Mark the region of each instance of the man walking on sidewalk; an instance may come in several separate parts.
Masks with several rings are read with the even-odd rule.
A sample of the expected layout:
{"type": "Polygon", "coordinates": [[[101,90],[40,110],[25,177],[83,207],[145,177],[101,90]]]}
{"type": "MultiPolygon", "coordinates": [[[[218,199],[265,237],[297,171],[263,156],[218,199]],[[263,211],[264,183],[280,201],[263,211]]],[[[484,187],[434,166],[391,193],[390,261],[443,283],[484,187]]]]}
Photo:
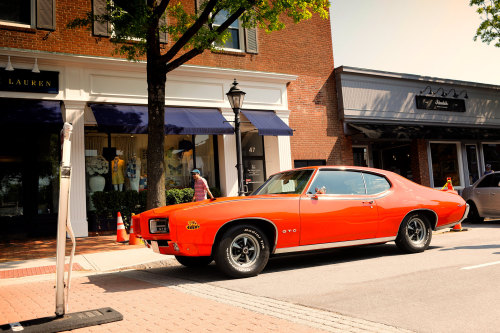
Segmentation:
{"type": "Polygon", "coordinates": [[[207,199],[207,192],[208,194],[212,200],[216,200],[215,199],[210,191],[206,180],[202,177],[201,177],[199,169],[195,169],[191,171],[191,174],[194,180],[194,191],[193,202],[197,201],[201,201],[207,199]]]}

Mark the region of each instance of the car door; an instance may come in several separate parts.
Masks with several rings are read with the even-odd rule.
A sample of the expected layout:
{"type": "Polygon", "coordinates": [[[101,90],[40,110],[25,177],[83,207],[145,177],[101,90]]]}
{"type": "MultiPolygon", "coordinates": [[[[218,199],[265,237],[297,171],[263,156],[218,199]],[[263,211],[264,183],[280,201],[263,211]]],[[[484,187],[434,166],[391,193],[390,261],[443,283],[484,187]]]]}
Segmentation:
{"type": "Polygon", "coordinates": [[[301,226],[300,245],[306,245],[362,239],[374,238],[377,232],[378,216],[375,196],[367,194],[362,173],[357,171],[330,169],[320,169],[315,176],[308,191],[300,198],[300,214],[301,226]],[[320,189],[325,188],[325,194],[316,194],[316,188],[320,189]]]}
{"type": "Polygon", "coordinates": [[[498,183],[500,180],[498,174],[491,173],[493,174],[488,175],[481,180],[474,190],[474,203],[475,203],[480,216],[486,216],[493,215],[500,209],[496,207],[499,206],[500,195],[499,190],[498,183]]]}
{"type": "Polygon", "coordinates": [[[495,173],[485,176],[479,183],[474,190],[474,201],[478,210],[480,216],[500,216],[500,174],[495,173]]]}

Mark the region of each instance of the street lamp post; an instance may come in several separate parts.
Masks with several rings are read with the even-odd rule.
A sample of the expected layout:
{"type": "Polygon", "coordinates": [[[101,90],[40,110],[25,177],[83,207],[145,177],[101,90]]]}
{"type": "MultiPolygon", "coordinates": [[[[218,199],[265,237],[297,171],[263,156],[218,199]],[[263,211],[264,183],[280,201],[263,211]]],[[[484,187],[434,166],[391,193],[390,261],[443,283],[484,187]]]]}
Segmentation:
{"type": "Polygon", "coordinates": [[[242,160],[241,141],[240,118],[240,110],[243,104],[244,97],[246,93],[239,89],[236,79],[234,79],[233,85],[227,94],[228,99],[231,106],[235,115],[235,134],[236,138],[237,160],[237,164],[236,166],[238,174],[238,196],[242,196],[244,194],[243,185],[243,169],[242,160]]]}

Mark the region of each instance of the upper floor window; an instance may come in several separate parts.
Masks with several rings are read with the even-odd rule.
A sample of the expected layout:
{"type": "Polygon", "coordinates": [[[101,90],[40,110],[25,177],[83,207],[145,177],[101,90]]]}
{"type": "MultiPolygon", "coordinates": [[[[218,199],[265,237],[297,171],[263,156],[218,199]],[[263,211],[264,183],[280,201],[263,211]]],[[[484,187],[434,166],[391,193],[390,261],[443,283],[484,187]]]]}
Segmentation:
{"type": "Polygon", "coordinates": [[[14,1],[10,0],[0,0],[0,20],[3,24],[22,25],[31,26],[33,22],[32,21],[34,4],[34,0],[18,0],[14,1]]]}
{"type": "MultiPolygon", "coordinates": [[[[223,45],[218,44],[217,46],[223,48],[239,50],[243,50],[245,45],[242,45],[242,30],[240,26],[239,20],[235,20],[227,29],[230,34],[230,36],[223,45]]],[[[214,20],[214,26],[219,26],[223,24],[229,16],[228,12],[222,9],[216,16],[214,20]]]]}
{"type": "Polygon", "coordinates": [[[55,0],[0,0],[0,24],[29,28],[34,28],[48,30],[56,30],[55,0]]]}

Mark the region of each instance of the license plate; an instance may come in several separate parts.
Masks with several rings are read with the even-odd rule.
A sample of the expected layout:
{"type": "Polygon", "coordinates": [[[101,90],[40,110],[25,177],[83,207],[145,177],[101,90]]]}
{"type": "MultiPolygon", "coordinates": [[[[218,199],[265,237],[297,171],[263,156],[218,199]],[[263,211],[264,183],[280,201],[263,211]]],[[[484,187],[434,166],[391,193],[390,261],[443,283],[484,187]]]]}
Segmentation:
{"type": "Polygon", "coordinates": [[[158,242],[156,241],[151,241],[151,245],[154,252],[159,253],[160,253],[159,246],[158,247],[158,242]]]}

